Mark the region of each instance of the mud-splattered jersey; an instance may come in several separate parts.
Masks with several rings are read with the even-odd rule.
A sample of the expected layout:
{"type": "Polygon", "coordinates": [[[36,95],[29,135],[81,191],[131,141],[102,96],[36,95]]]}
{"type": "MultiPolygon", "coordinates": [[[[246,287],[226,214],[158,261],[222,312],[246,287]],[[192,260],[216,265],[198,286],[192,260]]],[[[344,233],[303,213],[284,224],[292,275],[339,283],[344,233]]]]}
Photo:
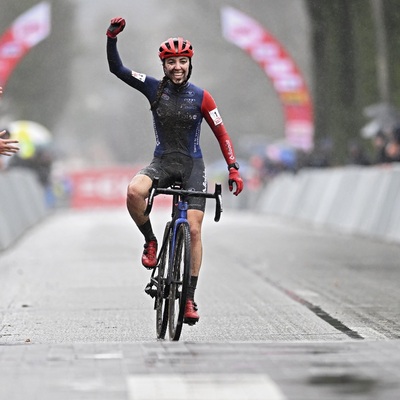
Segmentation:
{"type": "MultiPolygon", "coordinates": [[[[224,126],[215,102],[208,92],[188,82],[180,86],[168,81],[163,90],[158,106],[153,112],[153,122],[156,139],[155,156],[161,156],[168,153],[177,152],[196,158],[203,158],[200,146],[200,131],[203,118],[207,121],[218,141],[227,164],[232,163],[236,161],[231,140],[224,126]]],[[[143,93],[151,104],[155,101],[160,82],[158,79],[131,70],[124,66],[119,56],[115,39],[107,38],[107,54],[110,71],[127,84],[143,93]]]]}

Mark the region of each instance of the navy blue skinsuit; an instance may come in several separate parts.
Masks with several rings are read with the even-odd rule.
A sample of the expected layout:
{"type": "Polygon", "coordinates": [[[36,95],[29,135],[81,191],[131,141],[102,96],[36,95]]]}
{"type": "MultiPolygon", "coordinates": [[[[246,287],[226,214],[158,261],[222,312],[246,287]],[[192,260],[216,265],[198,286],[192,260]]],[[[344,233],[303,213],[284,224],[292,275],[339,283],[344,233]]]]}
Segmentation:
{"type": "MultiPolygon", "coordinates": [[[[196,186],[196,190],[205,190],[205,179],[203,158],[200,146],[200,136],[201,124],[204,117],[217,139],[227,164],[232,163],[236,161],[231,141],[220,116],[214,100],[208,92],[188,82],[182,85],[176,85],[168,81],[163,91],[157,108],[152,111],[156,145],[154,152],[154,159],[152,164],[156,165],[158,161],[173,155],[178,157],[179,162],[183,162],[183,169],[187,169],[190,163],[192,171],[200,169],[195,180],[200,178],[203,182],[191,183],[196,186]]],[[[146,96],[150,104],[154,103],[161,80],[131,70],[124,66],[118,53],[117,46],[117,39],[107,38],[107,55],[110,71],[123,81],[146,96]]],[[[154,178],[155,172],[151,174],[151,165],[143,170],[146,175],[154,178]]]]}

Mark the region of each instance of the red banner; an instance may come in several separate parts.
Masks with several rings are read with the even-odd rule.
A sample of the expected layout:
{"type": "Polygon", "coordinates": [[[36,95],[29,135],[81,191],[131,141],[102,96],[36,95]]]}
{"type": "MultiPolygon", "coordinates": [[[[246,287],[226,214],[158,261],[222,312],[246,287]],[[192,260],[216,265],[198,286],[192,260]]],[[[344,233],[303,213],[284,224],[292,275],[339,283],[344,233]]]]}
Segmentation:
{"type": "Polygon", "coordinates": [[[130,167],[112,167],[108,168],[99,168],[87,169],[73,172],[70,174],[72,189],[70,205],[74,208],[101,207],[107,207],[124,206],[126,203],[127,186],[134,175],[139,169],[130,167]]]}
{"type": "Polygon", "coordinates": [[[10,27],[0,38],[0,86],[4,87],[9,77],[12,73],[16,66],[29,50],[49,35],[50,31],[50,4],[46,2],[41,2],[24,13],[17,18],[10,27]]]}
{"type": "MultiPolygon", "coordinates": [[[[69,173],[69,177],[71,182],[71,189],[70,206],[73,208],[92,208],[97,207],[101,208],[112,207],[126,207],[126,197],[128,184],[136,173],[142,168],[138,166],[134,167],[115,166],[115,167],[85,169],[69,173]]],[[[158,195],[155,200],[153,208],[162,207],[169,207],[171,204],[171,196],[158,195]]]]}
{"type": "Polygon", "coordinates": [[[285,124],[285,136],[288,143],[295,148],[306,150],[311,150],[313,146],[314,123],[313,118],[313,109],[310,95],[302,76],[294,61],[279,42],[257,22],[245,14],[231,7],[227,7],[222,9],[222,22],[224,38],[241,48],[247,53],[258,63],[265,73],[272,81],[274,87],[280,98],[284,108],[285,124]]]}

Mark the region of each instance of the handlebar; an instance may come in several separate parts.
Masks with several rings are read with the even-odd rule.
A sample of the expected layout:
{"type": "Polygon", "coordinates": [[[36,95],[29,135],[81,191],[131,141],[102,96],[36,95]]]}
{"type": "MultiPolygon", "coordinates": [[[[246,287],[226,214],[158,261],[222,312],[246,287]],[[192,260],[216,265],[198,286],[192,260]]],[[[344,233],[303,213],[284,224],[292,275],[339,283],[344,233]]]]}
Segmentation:
{"type": "Polygon", "coordinates": [[[183,198],[188,197],[198,197],[215,199],[216,203],[214,221],[217,222],[220,220],[221,212],[223,211],[222,206],[222,191],[221,184],[217,183],[215,185],[215,189],[214,193],[210,193],[198,191],[185,190],[180,188],[173,187],[169,188],[158,188],[159,178],[155,177],[153,181],[152,185],[149,191],[149,195],[146,209],[144,215],[147,216],[149,215],[153,207],[154,197],[159,194],[174,195],[178,195],[183,198]]]}

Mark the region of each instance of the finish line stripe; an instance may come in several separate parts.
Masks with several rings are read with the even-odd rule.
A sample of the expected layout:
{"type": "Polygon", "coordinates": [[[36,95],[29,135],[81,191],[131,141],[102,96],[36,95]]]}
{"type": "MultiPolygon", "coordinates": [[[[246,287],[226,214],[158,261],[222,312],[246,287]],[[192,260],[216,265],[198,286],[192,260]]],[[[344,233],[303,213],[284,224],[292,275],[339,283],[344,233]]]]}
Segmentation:
{"type": "Polygon", "coordinates": [[[287,400],[279,388],[267,375],[255,374],[217,374],[165,374],[132,375],[128,377],[127,382],[128,386],[129,400],[212,400],[287,400]]]}

